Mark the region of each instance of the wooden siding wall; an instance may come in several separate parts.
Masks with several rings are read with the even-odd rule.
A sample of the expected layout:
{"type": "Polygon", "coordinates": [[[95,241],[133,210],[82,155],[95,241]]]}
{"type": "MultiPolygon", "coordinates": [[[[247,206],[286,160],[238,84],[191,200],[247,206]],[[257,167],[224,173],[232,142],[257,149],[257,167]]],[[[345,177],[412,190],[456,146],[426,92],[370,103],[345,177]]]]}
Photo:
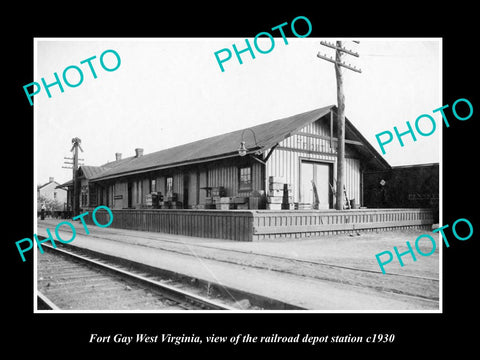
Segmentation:
{"type": "MultiPolygon", "coordinates": [[[[178,201],[183,202],[184,200],[183,191],[184,193],[183,182],[183,173],[175,172],[173,175],[173,193],[177,193],[177,197],[178,201]]],[[[166,193],[167,192],[164,193],[164,197],[166,193]]]]}
{"type": "Polygon", "coordinates": [[[150,193],[150,189],[151,177],[149,176],[146,178],[144,178],[141,180],[142,184],[142,193],[140,198],[139,199],[139,200],[142,205],[144,205],[146,201],[145,196],[145,195],[150,193]]]}
{"type": "Polygon", "coordinates": [[[128,205],[128,184],[129,183],[125,182],[118,181],[114,183],[113,190],[113,206],[115,209],[119,209],[126,208],[128,205]],[[121,195],[123,199],[115,199],[115,196],[118,196],[121,195]]]}
{"type": "MultiPolygon", "coordinates": [[[[431,209],[366,209],[339,211],[315,211],[305,210],[301,211],[239,210],[174,210],[152,209],[112,209],[113,219],[110,227],[115,228],[156,232],[207,238],[226,239],[240,241],[253,241],[266,239],[287,238],[301,238],[312,237],[329,234],[349,233],[353,231],[382,231],[402,228],[429,228],[434,221],[431,209]]],[[[96,220],[101,224],[107,224],[110,220],[107,211],[101,209],[96,212],[96,220]]],[[[85,217],[86,223],[93,224],[92,217],[85,217]]]]}
{"type": "MultiPolygon", "coordinates": [[[[184,178],[188,175],[188,202],[187,206],[191,206],[205,203],[206,192],[200,188],[205,187],[214,187],[223,186],[226,190],[226,196],[234,196],[238,195],[248,196],[251,191],[238,193],[239,183],[239,165],[238,160],[222,161],[214,162],[204,166],[179,169],[174,169],[160,173],[146,174],[118,180],[113,183],[102,184],[105,188],[109,187],[109,207],[113,209],[124,209],[128,207],[128,184],[130,181],[132,188],[132,208],[141,208],[145,203],[145,195],[149,193],[151,179],[156,179],[155,191],[161,192],[165,197],[166,191],[166,177],[173,177],[173,190],[178,196],[178,201],[185,202],[184,178]],[[121,195],[122,199],[114,199],[114,197],[121,195]],[[197,196],[197,189],[200,190],[197,196]]],[[[264,190],[263,171],[262,167],[263,165],[250,159],[242,159],[241,163],[252,166],[252,190],[264,190]]],[[[107,195],[105,189],[103,200],[107,205],[107,195]]],[[[100,197],[100,189],[98,188],[97,193],[100,197]]]]}
{"type": "Polygon", "coordinates": [[[207,172],[206,168],[202,168],[199,174],[199,200],[200,204],[204,204],[206,200],[206,191],[201,188],[203,187],[207,187],[208,181],[208,170],[207,172]]]}
{"type": "MultiPolygon", "coordinates": [[[[334,148],[330,148],[330,140],[309,137],[301,134],[302,133],[307,133],[315,135],[329,136],[329,124],[324,121],[318,121],[301,129],[300,133],[294,135],[280,142],[278,147],[274,150],[266,165],[266,177],[265,182],[267,187],[269,176],[277,176],[284,177],[286,182],[292,184],[294,201],[298,203],[299,199],[300,180],[299,176],[300,160],[306,160],[333,163],[333,178],[336,179],[336,167],[337,163],[336,154],[336,142],[332,142],[334,148]]],[[[346,150],[345,177],[345,184],[349,199],[355,199],[357,205],[361,200],[361,163],[359,159],[352,157],[355,155],[347,145],[346,150]]]]}
{"type": "MultiPolygon", "coordinates": [[[[224,186],[226,191],[226,196],[248,196],[251,191],[239,192],[239,165],[235,163],[235,160],[230,160],[230,163],[225,163],[221,165],[210,165],[208,168],[208,186],[213,187],[224,186]]],[[[264,190],[264,180],[262,176],[262,164],[252,160],[251,167],[252,165],[252,190],[264,190]]]]}
{"type": "Polygon", "coordinates": [[[191,170],[187,172],[188,179],[188,207],[190,207],[198,204],[197,191],[197,187],[199,190],[199,186],[197,184],[198,179],[197,178],[197,170],[191,170]]]}
{"type": "MultiPolygon", "coordinates": [[[[117,228],[173,234],[198,237],[224,239],[240,241],[252,241],[252,231],[253,217],[252,212],[247,211],[187,210],[141,209],[111,209],[113,216],[113,220],[110,227],[117,228]]],[[[110,220],[107,211],[101,209],[96,212],[96,220],[101,224],[106,224],[110,220]]],[[[93,218],[89,217],[85,220],[89,224],[93,224],[93,218]]]]}
{"type": "Polygon", "coordinates": [[[165,186],[166,188],[166,177],[164,176],[157,175],[156,180],[156,191],[161,193],[164,194],[166,193],[165,186]]]}
{"type": "MultiPolygon", "coordinates": [[[[147,194],[149,190],[149,186],[150,178],[142,179],[144,178],[133,178],[135,179],[125,180],[125,179],[98,185],[96,190],[98,199],[97,204],[101,204],[109,206],[112,209],[123,209],[128,207],[128,184],[131,183],[132,190],[132,207],[136,207],[139,208],[145,201],[145,194],[147,194]],[[103,188],[103,197],[102,194],[101,188],[103,188]],[[121,199],[117,198],[121,195],[121,199]]],[[[158,185],[158,178],[157,180],[157,187],[158,185]]]]}
{"type": "Polygon", "coordinates": [[[114,207],[114,198],[113,194],[114,190],[114,184],[110,183],[106,183],[108,184],[96,185],[97,197],[98,200],[96,205],[91,204],[90,208],[94,208],[99,205],[105,205],[113,209],[114,207]]]}
{"type": "Polygon", "coordinates": [[[229,165],[225,164],[220,165],[210,165],[208,168],[208,187],[217,187],[221,186],[225,187],[226,192],[226,196],[233,196],[237,193],[238,189],[238,168],[235,166],[228,166],[229,165]]]}
{"type": "MultiPolygon", "coordinates": [[[[360,160],[352,158],[346,158],[345,165],[345,184],[347,192],[349,199],[355,199],[355,204],[360,204],[362,199],[361,196],[361,165],[360,160]]],[[[335,179],[337,174],[334,174],[335,179]]]]}

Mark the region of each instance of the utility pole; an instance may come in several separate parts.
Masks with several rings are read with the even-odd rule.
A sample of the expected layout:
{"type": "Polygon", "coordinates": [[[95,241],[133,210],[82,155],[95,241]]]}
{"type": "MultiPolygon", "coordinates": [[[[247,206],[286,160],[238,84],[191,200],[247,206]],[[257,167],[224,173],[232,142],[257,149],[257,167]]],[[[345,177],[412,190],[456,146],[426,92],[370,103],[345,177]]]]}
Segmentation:
{"type": "Polygon", "coordinates": [[[72,158],[64,157],[64,159],[73,160],[73,162],[63,162],[66,164],[74,165],[71,167],[61,167],[64,168],[73,169],[73,183],[72,206],[73,216],[78,215],[79,209],[78,189],[79,187],[77,176],[79,161],[85,159],[78,159],[78,148],[83,152],[81,145],[81,139],[76,137],[71,140],[73,145],[70,151],[74,153],[72,158]]]}
{"type": "Polygon", "coordinates": [[[336,44],[321,41],[320,44],[336,50],[335,59],[326,55],[317,54],[317,57],[326,60],[335,64],[335,68],[337,88],[337,136],[338,140],[337,149],[337,172],[336,195],[336,210],[343,210],[344,199],[345,175],[345,97],[343,89],[343,75],[341,67],[343,67],[353,71],[361,73],[361,70],[349,64],[347,65],[342,59],[342,52],[359,58],[359,54],[347,49],[343,46],[341,41],[336,41],[336,44]]]}

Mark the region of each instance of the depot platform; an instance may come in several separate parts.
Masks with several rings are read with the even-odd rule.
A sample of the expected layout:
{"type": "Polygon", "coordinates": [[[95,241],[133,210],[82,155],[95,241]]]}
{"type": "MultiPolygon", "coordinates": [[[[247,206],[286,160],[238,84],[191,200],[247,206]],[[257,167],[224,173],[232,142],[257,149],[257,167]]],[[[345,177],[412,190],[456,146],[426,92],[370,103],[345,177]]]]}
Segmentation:
{"type": "MultiPolygon", "coordinates": [[[[97,221],[103,224],[110,223],[110,213],[113,217],[110,227],[129,230],[136,230],[186,236],[199,238],[222,239],[241,241],[261,241],[280,238],[289,239],[307,238],[320,235],[347,234],[353,231],[358,232],[383,231],[412,228],[429,229],[433,223],[433,213],[431,209],[415,208],[405,209],[391,208],[389,209],[366,209],[336,210],[329,209],[319,210],[205,210],[179,209],[109,209],[109,212],[103,210],[96,212],[97,221]]],[[[92,219],[86,216],[85,221],[93,225],[92,219]]]]}
{"type": "MultiPolygon", "coordinates": [[[[296,240],[272,239],[259,242],[244,242],[111,228],[101,228],[88,224],[89,235],[81,223],[75,221],[76,237],[71,244],[79,247],[176,273],[259,296],[271,298],[304,309],[324,311],[439,311],[438,293],[439,263],[438,249],[432,256],[423,258],[415,262],[406,260],[404,268],[392,262],[385,275],[380,272],[374,255],[393,246],[404,246],[407,240],[412,240],[425,231],[413,230],[327,236],[296,240]]],[[[47,236],[46,227],[52,232],[61,220],[38,220],[37,235],[47,236]]],[[[72,238],[65,226],[58,231],[66,239],[72,238]]]]}

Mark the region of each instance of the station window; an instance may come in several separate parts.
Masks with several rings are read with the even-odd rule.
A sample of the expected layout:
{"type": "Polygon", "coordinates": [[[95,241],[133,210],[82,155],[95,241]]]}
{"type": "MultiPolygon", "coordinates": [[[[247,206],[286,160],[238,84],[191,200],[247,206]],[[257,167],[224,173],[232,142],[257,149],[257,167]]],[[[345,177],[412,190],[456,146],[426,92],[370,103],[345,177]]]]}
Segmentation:
{"type": "Polygon", "coordinates": [[[241,191],[248,190],[252,190],[252,168],[250,167],[243,167],[239,169],[239,190],[241,191]]]}
{"type": "Polygon", "coordinates": [[[81,188],[81,199],[80,203],[82,207],[84,207],[88,206],[88,186],[86,185],[82,185],[81,188]]]}
{"type": "Polygon", "coordinates": [[[173,193],[173,177],[167,177],[166,180],[166,194],[173,193]]]}
{"type": "Polygon", "coordinates": [[[87,195],[86,193],[82,193],[81,196],[81,205],[82,207],[86,207],[88,204],[87,205],[88,199],[87,195]]]}
{"type": "Polygon", "coordinates": [[[150,184],[150,193],[155,192],[156,192],[156,179],[151,179],[150,184]]]}

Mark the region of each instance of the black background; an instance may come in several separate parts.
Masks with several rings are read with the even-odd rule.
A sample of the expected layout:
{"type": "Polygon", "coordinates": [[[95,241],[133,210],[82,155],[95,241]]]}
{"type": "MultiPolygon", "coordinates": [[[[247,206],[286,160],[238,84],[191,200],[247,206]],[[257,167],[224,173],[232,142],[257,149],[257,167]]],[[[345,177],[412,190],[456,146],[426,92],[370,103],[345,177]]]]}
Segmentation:
{"type": "Polygon", "coordinates": [[[7,232],[2,241],[3,307],[3,351],[13,350],[12,355],[66,357],[103,352],[131,355],[146,351],[158,358],[192,349],[198,357],[202,354],[255,352],[259,349],[268,351],[264,356],[291,348],[297,353],[309,353],[316,356],[353,350],[384,356],[398,355],[439,354],[445,349],[462,350],[462,354],[476,343],[476,327],[472,317],[476,310],[477,263],[479,234],[477,207],[479,203],[477,174],[476,127],[479,112],[478,93],[473,90],[479,79],[476,50],[474,6],[459,3],[423,8],[405,3],[385,3],[380,7],[341,3],[328,6],[321,2],[303,7],[278,2],[262,8],[241,3],[225,3],[210,7],[205,5],[194,8],[186,3],[179,9],[168,8],[160,3],[143,4],[123,2],[109,5],[100,10],[98,4],[48,5],[35,3],[22,9],[13,6],[4,14],[7,21],[2,24],[5,48],[2,57],[4,79],[8,81],[2,92],[3,118],[3,202],[2,223],[7,232]],[[443,314],[400,313],[396,314],[148,314],[33,314],[33,258],[28,256],[26,262],[22,263],[14,242],[33,235],[33,159],[33,110],[26,99],[22,86],[33,81],[33,37],[236,37],[251,38],[260,32],[302,15],[308,17],[314,27],[310,37],[443,37],[443,103],[451,106],[446,111],[451,127],[443,129],[443,222],[450,225],[459,218],[467,218],[474,224],[474,235],[467,241],[456,241],[451,234],[450,248],[443,248],[443,314]],[[310,334],[315,336],[340,335],[368,336],[375,333],[396,334],[393,344],[291,344],[260,345],[256,344],[197,345],[135,344],[88,344],[91,332],[109,336],[119,333],[132,336],[138,333],[185,335],[215,335],[226,336],[249,333],[253,336],[310,334]],[[459,98],[467,98],[473,104],[474,114],[468,121],[458,121],[452,116],[451,105],[459,98]]]}

